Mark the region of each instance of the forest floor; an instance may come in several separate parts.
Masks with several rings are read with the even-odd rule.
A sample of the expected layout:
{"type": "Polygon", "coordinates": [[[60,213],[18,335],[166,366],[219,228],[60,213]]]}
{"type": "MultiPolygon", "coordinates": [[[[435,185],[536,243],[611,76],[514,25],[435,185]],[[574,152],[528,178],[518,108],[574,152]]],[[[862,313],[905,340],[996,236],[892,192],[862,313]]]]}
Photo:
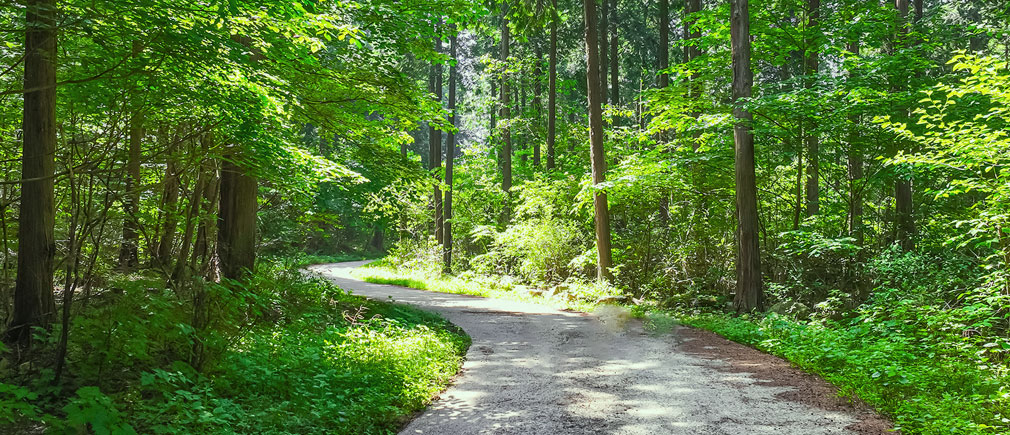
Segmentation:
{"type": "Polygon", "coordinates": [[[347,290],[373,299],[394,301],[437,312],[469,334],[472,341],[461,372],[454,384],[400,432],[408,434],[571,434],[596,433],[647,434],[869,434],[890,433],[891,423],[864,405],[840,398],[827,382],[792,367],[788,362],[700,330],[679,326],[666,331],[651,331],[621,308],[599,309],[593,314],[559,310],[537,304],[417,290],[397,286],[367,283],[353,278],[350,272],[367,261],[312,266],[308,268],[347,290]]]}

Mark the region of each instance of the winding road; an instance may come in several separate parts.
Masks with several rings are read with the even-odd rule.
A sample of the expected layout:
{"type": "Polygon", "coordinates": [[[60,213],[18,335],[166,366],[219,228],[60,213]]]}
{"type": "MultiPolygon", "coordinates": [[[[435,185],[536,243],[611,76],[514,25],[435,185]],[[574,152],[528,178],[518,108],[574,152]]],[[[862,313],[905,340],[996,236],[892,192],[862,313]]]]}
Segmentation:
{"type": "Polygon", "coordinates": [[[645,331],[640,322],[618,315],[611,317],[556,310],[545,306],[487,298],[422,291],[395,286],[366,283],[351,277],[350,271],[366,261],[313,266],[308,269],[355,293],[374,299],[408,304],[439,313],[464,330],[473,339],[461,372],[453,384],[400,432],[404,434],[797,434],[888,433],[888,422],[863,406],[838,399],[824,381],[794,370],[785,362],[692,328],[679,328],[658,336],[645,331]]]}

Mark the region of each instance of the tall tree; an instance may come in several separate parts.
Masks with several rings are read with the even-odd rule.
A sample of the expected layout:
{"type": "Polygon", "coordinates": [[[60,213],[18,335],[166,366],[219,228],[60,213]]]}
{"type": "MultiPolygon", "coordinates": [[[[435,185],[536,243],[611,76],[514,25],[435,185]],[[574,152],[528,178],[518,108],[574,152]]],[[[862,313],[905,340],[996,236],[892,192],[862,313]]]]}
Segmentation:
{"type": "MultiPolygon", "coordinates": [[[[847,221],[848,236],[855,238],[855,245],[862,247],[864,243],[862,191],[863,165],[863,157],[862,150],[859,144],[859,132],[858,127],[860,118],[859,114],[851,114],[850,119],[851,130],[849,134],[847,161],[847,172],[849,184],[849,191],[847,221]]],[[[847,49],[853,56],[858,57],[860,49],[859,40],[853,40],[848,43],[847,49]]]]}
{"type": "MultiPolygon", "coordinates": [[[[443,243],[443,217],[442,194],[440,188],[440,178],[438,173],[441,168],[442,160],[441,132],[435,123],[429,123],[429,160],[428,168],[434,178],[432,204],[434,233],[437,243],[443,243]]],[[[433,61],[430,66],[429,83],[429,89],[436,104],[441,104],[442,96],[442,66],[440,61],[433,61]]],[[[442,40],[437,36],[434,40],[434,49],[437,54],[442,52],[442,40]]]]}
{"type": "MultiPolygon", "coordinates": [[[[896,237],[902,249],[908,251],[914,249],[914,242],[913,235],[915,231],[915,226],[913,218],[913,204],[912,181],[907,175],[898,173],[895,178],[894,183],[895,211],[896,219],[896,237]]],[[[909,0],[895,0],[895,4],[899,17],[899,40],[904,43],[908,43],[908,27],[906,22],[909,10],[909,0]]],[[[907,108],[902,108],[899,117],[903,118],[907,117],[907,108]]],[[[921,9],[917,1],[916,10],[918,20],[921,9]]]]}
{"type": "Polygon", "coordinates": [[[448,102],[450,129],[447,134],[446,143],[446,158],[445,179],[446,189],[444,202],[443,259],[444,265],[443,270],[447,273],[451,272],[453,243],[452,228],[453,211],[452,207],[454,158],[456,153],[456,138],[455,134],[456,118],[457,52],[457,32],[454,28],[450,33],[450,59],[451,63],[449,71],[448,102]]]}
{"type": "MultiPolygon", "coordinates": [[[[820,21],[820,0],[807,0],[807,17],[804,65],[804,87],[809,90],[814,86],[819,67],[820,21]]],[[[819,177],[820,173],[819,156],[819,140],[816,125],[813,121],[808,121],[805,137],[805,144],[807,157],[806,202],[806,216],[813,216],[819,213],[819,177]]]]}
{"type": "Polygon", "coordinates": [[[733,113],[735,120],[734,128],[737,228],[737,279],[736,292],[733,303],[735,309],[739,314],[763,309],[763,294],[760,261],[756,188],[754,142],[752,129],[753,115],[743,106],[751,96],[753,81],[753,73],[751,69],[750,21],[748,0],[731,0],[731,44],[733,69],[732,94],[734,105],[733,113]]]}
{"type": "Polygon", "coordinates": [[[25,5],[26,16],[24,69],[23,144],[20,211],[18,233],[17,271],[14,293],[13,316],[8,326],[6,341],[27,344],[31,339],[32,328],[37,326],[46,327],[54,320],[56,310],[53,290],[54,256],[56,249],[54,237],[55,214],[54,197],[54,181],[56,141],[56,123],[57,7],[56,0],[28,0],[25,5]]]}
{"type": "MultiPolygon", "coordinates": [[[[670,31],[669,26],[670,22],[669,7],[669,0],[659,0],[658,9],[658,33],[659,39],[657,49],[657,67],[660,72],[658,76],[658,82],[657,84],[659,88],[666,88],[669,84],[669,74],[664,71],[669,68],[669,35],[670,31]]],[[[688,7],[685,6],[685,12],[688,7]]]]}
{"type": "MultiPolygon", "coordinates": [[[[122,241],[119,256],[119,267],[125,269],[132,269],[138,265],[139,228],[138,214],[140,199],[141,167],[141,160],[142,156],[141,143],[144,134],[143,123],[143,112],[140,106],[138,93],[135,89],[131,94],[131,109],[128,132],[129,136],[126,170],[125,193],[123,201],[124,216],[122,241]]],[[[133,57],[138,56],[142,49],[141,41],[133,40],[133,57]]]]}
{"type": "Polygon", "coordinates": [[[597,30],[598,34],[598,45],[599,77],[602,102],[604,105],[608,100],[608,91],[607,87],[608,79],[607,69],[609,65],[608,57],[609,45],[609,18],[609,0],[601,0],[601,19],[597,30]]]}
{"type": "Polygon", "coordinates": [[[503,9],[501,29],[501,45],[500,50],[501,62],[505,69],[502,74],[500,100],[501,120],[507,123],[501,132],[503,141],[502,146],[502,189],[505,195],[502,220],[506,223],[511,219],[512,185],[512,147],[509,120],[511,116],[510,105],[510,94],[509,79],[507,71],[511,36],[507,14],[507,6],[503,5],[503,9]]]}
{"type": "Polygon", "coordinates": [[[557,23],[559,17],[557,11],[557,0],[551,0],[552,4],[550,26],[550,46],[548,72],[548,111],[546,144],[547,148],[547,156],[546,169],[549,171],[555,168],[557,97],[557,23]]]}
{"type": "Polygon", "coordinates": [[[616,106],[620,104],[619,67],[619,62],[618,51],[619,47],[618,32],[618,0],[610,0],[611,15],[610,20],[610,54],[609,58],[610,62],[610,103],[616,106]]]}
{"type": "MultiPolygon", "coordinates": [[[[605,182],[606,164],[604,149],[604,137],[602,117],[602,105],[604,101],[602,89],[605,85],[604,76],[600,74],[601,59],[598,52],[599,46],[597,39],[598,31],[596,21],[595,0],[584,0],[585,33],[587,53],[587,85],[590,135],[591,169],[594,186],[598,187],[605,182]]],[[[594,189],[593,199],[594,213],[595,235],[598,254],[597,277],[602,280],[611,278],[610,269],[613,265],[612,259],[611,238],[607,194],[601,189],[594,189]]]]}

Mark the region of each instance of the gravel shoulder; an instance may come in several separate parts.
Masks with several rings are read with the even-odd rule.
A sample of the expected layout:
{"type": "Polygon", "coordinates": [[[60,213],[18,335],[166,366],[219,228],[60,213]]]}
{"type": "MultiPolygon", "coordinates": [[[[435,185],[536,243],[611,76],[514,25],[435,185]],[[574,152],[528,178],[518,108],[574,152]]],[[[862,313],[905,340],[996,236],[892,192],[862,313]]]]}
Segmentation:
{"type": "Polygon", "coordinates": [[[539,305],[487,298],[431,292],[359,281],[350,276],[350,271],[366,261],[313,266],[308,269],[361,296],[404,303],[439,313],[468,333],[473,341],[457,381],[402,430],[400,434],[574,434],[597,433],[620,434],[867,434],[890,433],[890,423],[863,405],[838,398],[829,383],[795,369],[783,360],[728,341],[710,333],[682,327],[658,336],[644,330],[641,323],[617,311],[604,316],[562,311],[539,305]]]}

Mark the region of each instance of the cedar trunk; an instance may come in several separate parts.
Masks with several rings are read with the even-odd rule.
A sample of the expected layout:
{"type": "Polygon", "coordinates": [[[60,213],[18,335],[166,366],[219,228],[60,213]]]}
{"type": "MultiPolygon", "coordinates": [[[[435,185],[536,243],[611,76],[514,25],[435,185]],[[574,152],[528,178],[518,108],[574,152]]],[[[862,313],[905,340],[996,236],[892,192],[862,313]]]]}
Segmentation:
{"type": "Polygon", "coordinates": [[[445,181],[446,186],[444,210],[444,228],[443,232],[444,252],[443,259],[444,265],[443,270],[447,273],[451,273],[453,241],[452,232],[452,207],[454,159],[456,151],[456,143],[454,130],[456,123],[456,85],[457,65],[456,61],[457,51],[457,35],[454,31],[450,37],[450,56],[453,62],[449,69],[448,108],[450,115],[449,122],[453,128],[449,130],[446,141],[446,158],[445,181]]]}
{"type": "Polygon", "coordinates": [[[619,67],[619,63],[618,50],[619,46],[618,33],[618,0],[610,0],[611,15],[610,20],[610,81],[610,100],[612,105],[616,106],[620,104],[619,67]]]}
{"type": "MultiPolygon", "coordinates": [[[[502,221],[507,224],[511,219],[512,185],[512,147],[510,129],[507,124],[502,131],[503,142],[502,149],[502,189],[505,195],[502,216],[502,221]]],[[[502,76],[500,97],[501,111],[501,120],[507,123],[511,115],[510,106],[510,90],[508,77],[504,72],[502,76]]],[[[510,40],[510,30],[508,24],[507,13],[503,9],[503,17],[501,31],[501,49],[500,54],[502,62],[507,64],[509,56],[510,40]]]]}
{"type": "Polygon", "coordinates": [[[736,201],[738,224],[737,286],[733,306],[739,314],[763,309],[763,293],[761,279],[756,188],[754,144],[752,129],[753,115],[742,106],[751,95],[753,76],[750,63],[751,50],[748,0],[731,0],[731,40],[733,71],[732,94],[735,105],[733,113],[736,120],[734,128],[736,192],[736,201]]]}
{"type": "Polygon", "coordinates": [[[555,168],[556,131],[557,103],[557,86],[556,82],[557,74],[557,23],[558,19],[557,10],[557,0],[552,0],[552,18],[550,24],[550,44],[548,80],[549,93],[548,100],[547,137],[546,139],[547,155],[546,169],[549,171],[555,168]]]}
{"type": "MultiPolygon", "coordinates": [[[[443,226],[442,194],[439,186],[441,181],[438,172],[442,163],[441,131],[433,124],[429,124],[429,163],[428,167],[434,180],[433,194],[432,198],[434,235],[438,244],[443,242],[443,226]]],[[[429,90],[433,95],[436,103],[441,104],[442,84],[442,67],[440,63],[434,61],[431,66],[429,78],[429,90]]],[[[435,52],[441,53],[442,47],[441,39],[435,38],[435,52]]]]}
{"type": "Polygon", "coordinates": [[[256,237],[257,197],[257,179],[249,175],[247,169],[232,161],[232,157],[226,157],[221,165],[220,198],[218,224],[218,250],[222,277],[239,280],[254,270],[256,237]]]}
{"type": "MultiPolygon", "coordinates": [[[[806,216],[810,217],[819,213],[819,138],[813,121],[809,121],[805,138],[805,142],[807,158],[806,199],[806,216]]],[[[804,59],[805,88],[810,89],[815,83],[815,77],[818,72],[819,64],[819,49],[818,44],[820,0],[807,0],[808,31],[810,35],[806,42],[806,55],[804,59]]]]}
{"type": "MultiPolygon", "coordinates": [[[[595,0],[584,0],[585,33],[587,52],[587,79],[591,159],[591,168],[594,186],[605,182],[606,164],[604,150],[604,135],[602,121],[602,105],[604,100],[602,89],[605,85],[599,70],[601,62],[597,52],[598,48],[595,5],[595,0]]],[[[598,255],[597,275],[599,280],[612,279],[610,271],[612,265],[611,240],[609,214],[606,192],[596,189],[593,197],[595,233],[598,255]]]]}
{"type": "Polygon", "coordinates": [[[54,230],[55,215],[54,204],[54,157],[56,145],[56,83],[57,37],[55,18],[57,13],[55,0],[27,0],[26,5],[26,32],[24,66],[24,92],[22,174],[18,237],[17,272],[14,293],[13,316],[9,324],[6,341],[10,343],[29,344],[34,326],[48,327],[55,317],[55,305],[53,287],[53,259],[55,251],[54,230]]]}

